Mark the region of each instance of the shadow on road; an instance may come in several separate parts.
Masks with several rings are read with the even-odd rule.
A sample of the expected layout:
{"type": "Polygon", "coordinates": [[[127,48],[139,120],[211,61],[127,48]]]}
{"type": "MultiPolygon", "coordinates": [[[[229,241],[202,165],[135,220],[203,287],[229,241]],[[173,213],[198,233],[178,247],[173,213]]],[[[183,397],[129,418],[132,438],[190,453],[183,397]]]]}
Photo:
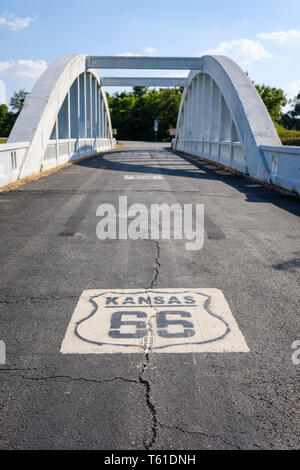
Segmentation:
{"type": "Polygon", "coordinates": [[[164,148],[151,147],[143,149],[123,149],[110,152],[95,156],[77,163],[75,165],[104,170],[143,174],[160,174],[166,176],[172,176],[202,180],[218,181],[231,186],[245,195],[247,202],[262,203],[267,203],[272,204],[295,215],[300,216],[300,206],[299,201],[296,197],[280,193],[273,189],[258,183],[251,182],[249,179],[227,172],[214,164],[173,152],[168,145],[164,148]],[[182,159],[182,167],[180,167],[180,162],[178,156],[182,159]],[[123,158],[122,162],[119,158],[123,158]]]}

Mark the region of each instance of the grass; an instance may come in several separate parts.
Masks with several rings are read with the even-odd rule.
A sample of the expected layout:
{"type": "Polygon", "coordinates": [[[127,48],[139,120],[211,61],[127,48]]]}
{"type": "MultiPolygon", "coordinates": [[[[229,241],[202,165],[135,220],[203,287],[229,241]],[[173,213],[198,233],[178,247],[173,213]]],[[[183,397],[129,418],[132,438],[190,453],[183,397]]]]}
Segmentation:
{"type": "Polygon", "coordinates": [[[300,131],[290,130],[287,129],[282,126],[275,124],[276,129],[279,136],[283,144],[283,145],[287,145],[300,146],[300,131]]]}

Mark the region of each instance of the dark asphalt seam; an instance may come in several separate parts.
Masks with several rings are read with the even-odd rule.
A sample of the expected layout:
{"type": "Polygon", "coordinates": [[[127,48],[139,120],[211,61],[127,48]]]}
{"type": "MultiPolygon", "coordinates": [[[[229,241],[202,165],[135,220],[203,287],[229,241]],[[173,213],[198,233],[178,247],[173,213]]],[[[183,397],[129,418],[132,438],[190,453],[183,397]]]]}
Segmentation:
{"type": "MultiPolygon", "coordinates": [[[[146,354],[143,363],[142,369],[139,375],[139,381],[125,378],[119,376],[114,378],[100,381],[101,380],[91,379],[80,377],[77,378],[69,376],[60,376],[34,377],[30,377],[22,376],[24,380],[35,381],[40,382],[38,381],[59,380],[66,380],[70,381],[81,382],[94,383],[100,385],[117,381],[122,381],[126,383],[141,384],[145,388],[146,402],[151,414],[152,421],[151,436],[148,442],[144,441],[144,446],[146,450],[149,450],[153,445],[156,439],[157,433],[157,422],[156,411],[154,406],[151,402],[150,397],[150,385],[149,381],[145,380],[142,376],[147,367],[149,363],[149,356],[150,355],[146,354]]],[[[28,369],[10,369],[17,371],[24,371],[28,369]]],[[[8,370],[7,368],[2,370],[8,370]]]]}
{"type": "Polygon", "coordinates": [[[177,430],[183,433],[183,434],[196,435],[206,437],[210,439],[218,439],[222,441],[225,445],[230,446],[236,449],[241,449],[241,447],[235,444],[233,444],[223,439],[220,435],[216,435],[214,434],[210,435],[206,433],[198,431],[192,431],[186,430],[176,425],[177,426],[169,426],[160,422],[158,422],[159,426],[171,430],[177,430]]]}
{"type": "MultiPolygon", "coordinates": [[[[156,248],[156,255],[154,263],[152,280],[149,286],[145,287],[146,291],[148,289],[152,289],[155,285],[158,279],[160,267],[161,267],[160,258],[161,249],[160,246],[159,241],[151,240],[150,241],[153,242],[156,248]]],[[[144,239],[144,241],[149,241],[149,240],[144,239]]]]}
{"type": "MultiPolygon", "coordinates": [[[[141,370],[139,374],[139,383],[144,386],[145,392],[145,396],[146,404],[150,414],[151,418],[151,424],[150,437],[148,441],[144,440],[144,444],[145,450],[150,450],[154,446],[157,436],[157,430],[158,422],[156,409],[154,405],[151,400],[151,388],[150,381],[143,377],[145,372],[149,365],[150,361],[150,357],[151,345],[146,344],[145,349],[144,358],[141,370]]],[[[161,267],[160,258],[161,249],[160,246],[159,241],[151,240],[144,239],[144,241],[151,241],[155,246],[156,250],[156,254],[154,262],[152,279],[149,286],[145,287],[145,290],[152,289],[155,285],[158,279],[160,268],[161,267]]],[[[151,326],[148,330],[148,335],[151,334],[151,326]]]]}
{"type": "Polygon", "coordinates": [[[38,368],[0,368],[0,373],[3,372],[21,372],[38,371],[38,368]]]}
{"type": "Polygon", "coordinates": [[[91,383],[101,384],[110,383],[116,381],[122,381],[128,383],[132,383],[137,384],[139,383],[135,380],[128,379],[121,377],[118,376],[111,379],[102,380],[90,379],[82,377],[75,377],[67,376],[61,375],[63,376],[56,375],[58,376],[36,377],[29,377],[23,376],[24,380],[37,381],[59,380],[79,381],[91,383]]]}
{"type": "MultiPolygon", "coordinates": [[[[125,192],[148,192],[171,193],[189,193],[193,194],[194,193],[198,194],[199,193],[204,196],[219,196],[219,194],[210,194],[200,189],[187,190],[175,189],[168,190],[164,189],[160,189],[148,188],[146,189],[126,188],[106,189],[102,190],[101,189],[87,190],[40,190],[26,191],[27,194],[33,195],[37,194],[46,196],[50,194],[55,196],[56,194],[61,195],[75,195],[88,194],[119,193],[120,191],[125,192]]],[[[222,197],[235,197],[239,196],[241,199],[244,195],[251,196],[254,194],[251,192],[243,192],[242,196],[238,194],[234,193],[228,194],[222,194],[222,197]]],[[[265,197],[269,196],[270,198],[275,196],[263,193],[262,195],[265,197]]],[[[13,199],[6,202],[15,202],[13,199]]],[[[24,190],[20,192],[24,194],[24,190]]]]}
{"type": "Polygon", "coordinates": [[[74,210],[72,214],[69,218],[65,224],[64,229],[57,235],[62,236],[73,236],[78,230],[90,207],[90,200],[85,197],[82,200],[78,207],[74,210]]]}
{"type": "Polygon", "coordinates": [[[0,300],[0,304],[7,304],[7,305],[27,302],[31,302],[48,301],[56,300],[60,301],[61,300],[78,299],[78,294],[77,296],[73,295],[75,296],[58,297],[52,296],[54,297],[27,297],[16,299],[2,299],[0,300]]]}
{"type": "Polygon", "coordinates": [[[150,394],[151,389],[149,381],[143,378],[143,375],[149,363],[149,354],[146,352],[141,371],[139,375],[139,380],[127,379],[119,376],[114,378],[100,381],[100,380],[84,378],[82,377],[75,378],[70,376],[60,376],[34,377],[30,377],[22,376],[24,380],[35,381],[61,380],[65,380],[78,382],[85,382],[98,384],[102,385],[107,383],[111,383],[119,380],[128,383],[139,384],[143,386],[145,390],[146,403],[151,415],[152,426],[151,429],[150,438],[148,441],[144,440],[144,446],[146,450],[151,449],[155,442],[157,435],[157,421],[156,410],[153,404],[151,403],[150,394]]]}
{"type": "Polygon", "coordinates": [[[223,240],[226,238],[224,233],[210,218],[206,213],[205,216],[205,221],[204,219],[205,228],[209,240],[213,240],[217,241],[219,240],[223,240]]]}
{"type": "Polygon", "coordinates": [[[152,426],[151,424],[150,438],[147,442],[144,438],[144,444],[145,450],[150,450],[155,443],[157,436],[157,428],[158,422],[156,409],[150,398],[151,390],[150,382],[142,377],[143,376],[149,364],[150,360],[149,354],[150,353],[146,352],[144,358],[143,364],[139,376],[139,383],[144,386],[146,403],[148,409],[150,413],[152,426]]]}
{"type": "MultiPolygon", "coordinates": [[[[146,380],[143,376],[150,363],[150,355],[151,345],[148,349],[146,345],[145,351],[144,358],[141,370],[139,374],[139,383],[144,386],[145,392],[145,396],[146,404],[150,414],[151,418],[151,425],[150,438],[147,443],[144,439],[144,444],[145,450],[150,450],[155,443],[157,436],[157,426],[158,424],[156,408],[155,407],[151,400],[151,388],[150,381],[146,380]]],[[[160,246],[159,241],[144,239],[144,241],[149,241],[154,243],[156,250],[156,254],[154,262],[153,273],[151,281],[149,286],[145,287],[145,290],[152,289],[155,285],[158,279],[160,268],[161,267],[160,258],[161,249],[160,246]]],[[[148,335],[151,334],[151,327],[148,331],[148,335]]]]}

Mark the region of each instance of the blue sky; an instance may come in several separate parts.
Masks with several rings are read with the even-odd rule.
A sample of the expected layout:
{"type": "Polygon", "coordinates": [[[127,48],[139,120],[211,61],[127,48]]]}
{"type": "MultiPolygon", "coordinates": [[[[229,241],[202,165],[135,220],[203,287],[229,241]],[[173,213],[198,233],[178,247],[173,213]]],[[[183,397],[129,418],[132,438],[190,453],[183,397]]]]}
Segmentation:
{"type": "MultiPolygon", "coordinates": [[[[200,56],[204,53],[216,53],[229,56],[238,62],[256,82],[284,88],[290,98],[300,90],[300,0],[253,0],[249,2],[238,0],[215,0],[210,2],[206,0],[162,0],[158,1],[128,0],[50,0],[0,0],[0,80],[6,84],[6,101],[8,102],[13,91],[24,88],[30,91],[39,76],[51,62],[64,53],[86,53],[90,55],[106,55],[129,54],[168,56],[200,56]]],[[[121,75],[145,75],[145,72],[123,71],[121,75]]],[[[170,72],[152,72],[146,74],[168,76],[170,72]]],[[[120,71],[106,71],[103,75],[117,75],[120,71]]],[[[3,100],[3,84],[0,83],[0,101],[3,100]]]]}

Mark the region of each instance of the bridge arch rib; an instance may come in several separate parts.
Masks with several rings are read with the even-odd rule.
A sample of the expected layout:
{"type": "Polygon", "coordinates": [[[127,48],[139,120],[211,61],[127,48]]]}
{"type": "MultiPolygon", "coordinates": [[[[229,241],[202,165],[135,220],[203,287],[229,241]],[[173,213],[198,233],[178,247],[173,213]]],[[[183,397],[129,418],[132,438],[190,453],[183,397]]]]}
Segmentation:
{"type": "MultiPolygon", "coordinates": [[[[69,54],[59,58],[49,67],[36,84],[12,131],[7,144],[1,145],[0,188],[5,187],[21,178],[39,173],[43,170],[57,167],[64,163],[114,146],[108,103],[102,84],[116,84],[116,77],[108,77],[100,82],[97,69],[136,69],[191,70],[190,75],[186,80],[147,77],[126,79],[126,84],[146,83],[152,86],[181,84],[185,87],[179,111],[176,136],[173,142],[173,148],[193,154],[237,170],[255,179],[269,183],[297,194],[300,194],[299,163],[300,156],[298,147],[282,146],[272,121],[256,89],[239,66],[230,59],[224,56],[184,57],[103,57],[69,54]]],[[[124,82],[125,78],[119,77],[117,83],[124,82]]]]}
{"type": "Polygon", "coordinates": [[[274,125],[265,106],[255,88],[246,75],[236,63],[224,56],[204,56],[199,61],[199,70],[190,73],[180,106],[177,127],[177,135],[173,145],[175,149],[200,156],[237,170],[259,180],[270,181],[271,170],[260,146],[282,146],[274,125]]]}
{"type": "Polygon", "coordinates": [[[28,149],[19,171],[19,178],[28,176],[46,169],[55,167],[74,159],[105,149],[112,148],[114,144],[109,109],[105,92],[100,85],[100,78],[97,70],[86,68],[87,55],[78,55],[66,54],[52,63],[38,81],[18,118],[7,143],[29,142],[28,149]]]}

